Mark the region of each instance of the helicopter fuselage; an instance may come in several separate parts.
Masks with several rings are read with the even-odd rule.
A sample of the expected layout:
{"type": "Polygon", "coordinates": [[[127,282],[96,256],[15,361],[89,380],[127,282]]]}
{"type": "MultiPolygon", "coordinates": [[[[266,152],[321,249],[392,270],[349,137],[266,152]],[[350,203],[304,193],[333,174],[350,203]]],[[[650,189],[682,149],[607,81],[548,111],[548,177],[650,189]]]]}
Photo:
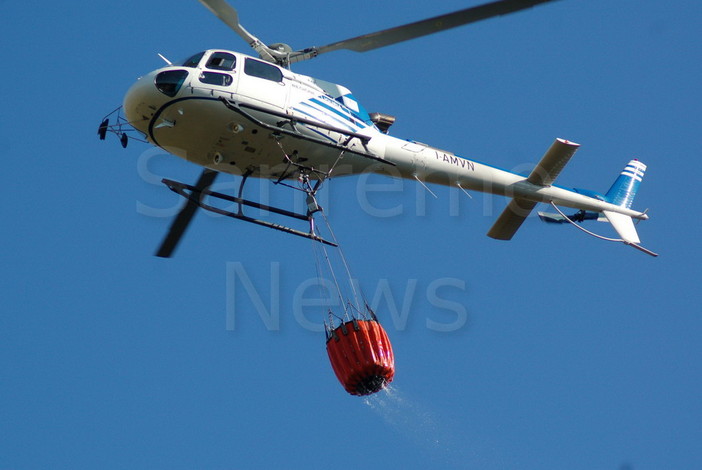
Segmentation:
{"type": "Polygon", "coordinates": [[[645,218],[644,214],[605,202],[601,198],[554,185],[533,184],[527,177],[472,160],[416,141],[398,139],[383,132],[349,90],[342,86],[296,73],[274,64],[236,52],[216,49],[199,53],[179,64],[172,64],[141,77],[130,89],[124,98],[124,111],[130,124],[146,136],[148,141],[179,157],[219,172],[273,179],[297,178],[301,167],[314,169],[310,177],[348,175],[372,172],[419,181],[502,195],[537,202],[552,202],[558,205],[592,211],[610,210],[637,218],[645,218]]]}

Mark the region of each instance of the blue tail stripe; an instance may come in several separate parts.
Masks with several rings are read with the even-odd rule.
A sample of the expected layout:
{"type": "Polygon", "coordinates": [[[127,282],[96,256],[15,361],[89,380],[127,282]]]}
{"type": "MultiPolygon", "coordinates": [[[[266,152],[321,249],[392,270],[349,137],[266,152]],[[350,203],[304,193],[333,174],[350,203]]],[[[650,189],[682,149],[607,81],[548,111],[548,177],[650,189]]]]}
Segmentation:
{"type": "Polygon", "coordinates": [[[623,170],[605,196],[606,200],[613,204],[627,208],[631,208],[635,196],[642,180],[646,167],[645,165],[637,160],[632,160],[623,170]]]}

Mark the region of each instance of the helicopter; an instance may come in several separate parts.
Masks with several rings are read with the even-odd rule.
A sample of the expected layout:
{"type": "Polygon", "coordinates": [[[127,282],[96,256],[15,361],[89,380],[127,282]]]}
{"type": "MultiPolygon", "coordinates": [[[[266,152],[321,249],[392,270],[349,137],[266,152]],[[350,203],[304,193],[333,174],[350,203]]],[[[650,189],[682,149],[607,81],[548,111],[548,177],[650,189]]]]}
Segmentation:
{"type": "Polygon", "coordinates": [[[654,257],[658,254],[641,246],[634,221],[648,220],[647,213],[630,209],[647,166],[640,161],[630,160],[606,194],[553,184],[580,144],[557,137],[527,177],[416,141],[399,139],[388,133],[396,118],[382,113],[369,113],[347,87],[291,71],[292,64],[338,50],[364,52],[555,1],[551,0],[498,0],[451,13],[317,47],[295,50],[283,43],[266,45],[241,25],[237,10],[224,0],[198,0],[253,48],[258,57],[224,49],[208,49],[175,64],[164,58],[166,65],[143,76],[127,91],[122,106],[103,119],[97,131],[102,140],[109,131],[119,137],[123,147],[127,147],[129,132],[135,130],[145,141],[204,168],[195,185],[164,179],[165,186],[187,199],[155,255],[170,258],[198,208],[335,246],[335,241],[322,238],[314,231],[313,215],[322,210],[315,197],[322,183],[330,178],[372,172],[416,181],[420,185],[436,184],[505,196],[511,200],[486,235],[497,240],[510,240],[539,202],[551,205],[558,214],[538,212],[544,222],[569,223],[598,238],[624,243],[654,257]],[[249,177],[271,180],[275,184],[301,190],[306,198],[307,213],[294,212],[243,198],[244,185],[249,177]],[[309,223],[309,230],[299,229],[246,215],[243,207],[252,207],[309,223]],[[242,177],[237,196],[216,192],[209,189],[220,172],[242,177]],[[621,238],[605,238],[579,226],[585,220],[607,220],[621,238]],[[217,199],[238,205],[238,210],[226,210],[208,201],[217,199]],[[578,210],[568,217],[558,206],[578,210]],[[116,111],[117,123],[109,121],[116,111]]]}

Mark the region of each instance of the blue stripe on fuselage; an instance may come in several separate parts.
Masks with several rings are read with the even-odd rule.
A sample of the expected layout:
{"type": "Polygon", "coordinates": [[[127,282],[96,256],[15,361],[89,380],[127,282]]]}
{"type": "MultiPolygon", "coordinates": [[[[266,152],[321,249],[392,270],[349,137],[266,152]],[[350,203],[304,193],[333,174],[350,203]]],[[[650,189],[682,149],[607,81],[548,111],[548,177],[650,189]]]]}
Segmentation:
{"type": "MultiPolygon", "coordinates": [[[[322,101],[317,98],[312,98],[310,101],[336,114],[360,129],[366,127],[366,124],[361,121],[354,118],[350,110],[346,111],[346,108],[339,109],[332,106],[322,101]],[[346,113],[342,112],[342,110],[347,112],[346,113]]],[[[333,101],[338,108],[344,106],[336,101],[333,101]]]]}
{"type": "MultiPolygon", "coordinates": [[[[359,129],[349,124],[348,121],[342,120],[337,117],[317,108],[306,102],[302,102],[298,105],[306,107],[318,113],[322,113],[323,117],[327,118],[337,124],[353,132],[355,132],[359,129]]],[[[319,117],[312,114],[303,110],[298,107],[294,107],[293,109],[322,123],[329,124],[319,117]]]]}

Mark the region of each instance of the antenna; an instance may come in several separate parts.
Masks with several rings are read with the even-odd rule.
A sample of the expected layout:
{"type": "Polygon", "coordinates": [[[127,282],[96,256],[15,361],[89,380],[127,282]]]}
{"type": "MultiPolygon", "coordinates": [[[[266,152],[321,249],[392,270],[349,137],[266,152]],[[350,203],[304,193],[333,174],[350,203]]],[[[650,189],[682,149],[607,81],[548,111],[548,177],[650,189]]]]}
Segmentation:
{"type": "Polygon", "coordinates": [[[159,53],[158,52],[158,56],[163,60],[170,66],[171,65],[173,65],[171,61],[169,61],[166,57],[159,53]]]}

